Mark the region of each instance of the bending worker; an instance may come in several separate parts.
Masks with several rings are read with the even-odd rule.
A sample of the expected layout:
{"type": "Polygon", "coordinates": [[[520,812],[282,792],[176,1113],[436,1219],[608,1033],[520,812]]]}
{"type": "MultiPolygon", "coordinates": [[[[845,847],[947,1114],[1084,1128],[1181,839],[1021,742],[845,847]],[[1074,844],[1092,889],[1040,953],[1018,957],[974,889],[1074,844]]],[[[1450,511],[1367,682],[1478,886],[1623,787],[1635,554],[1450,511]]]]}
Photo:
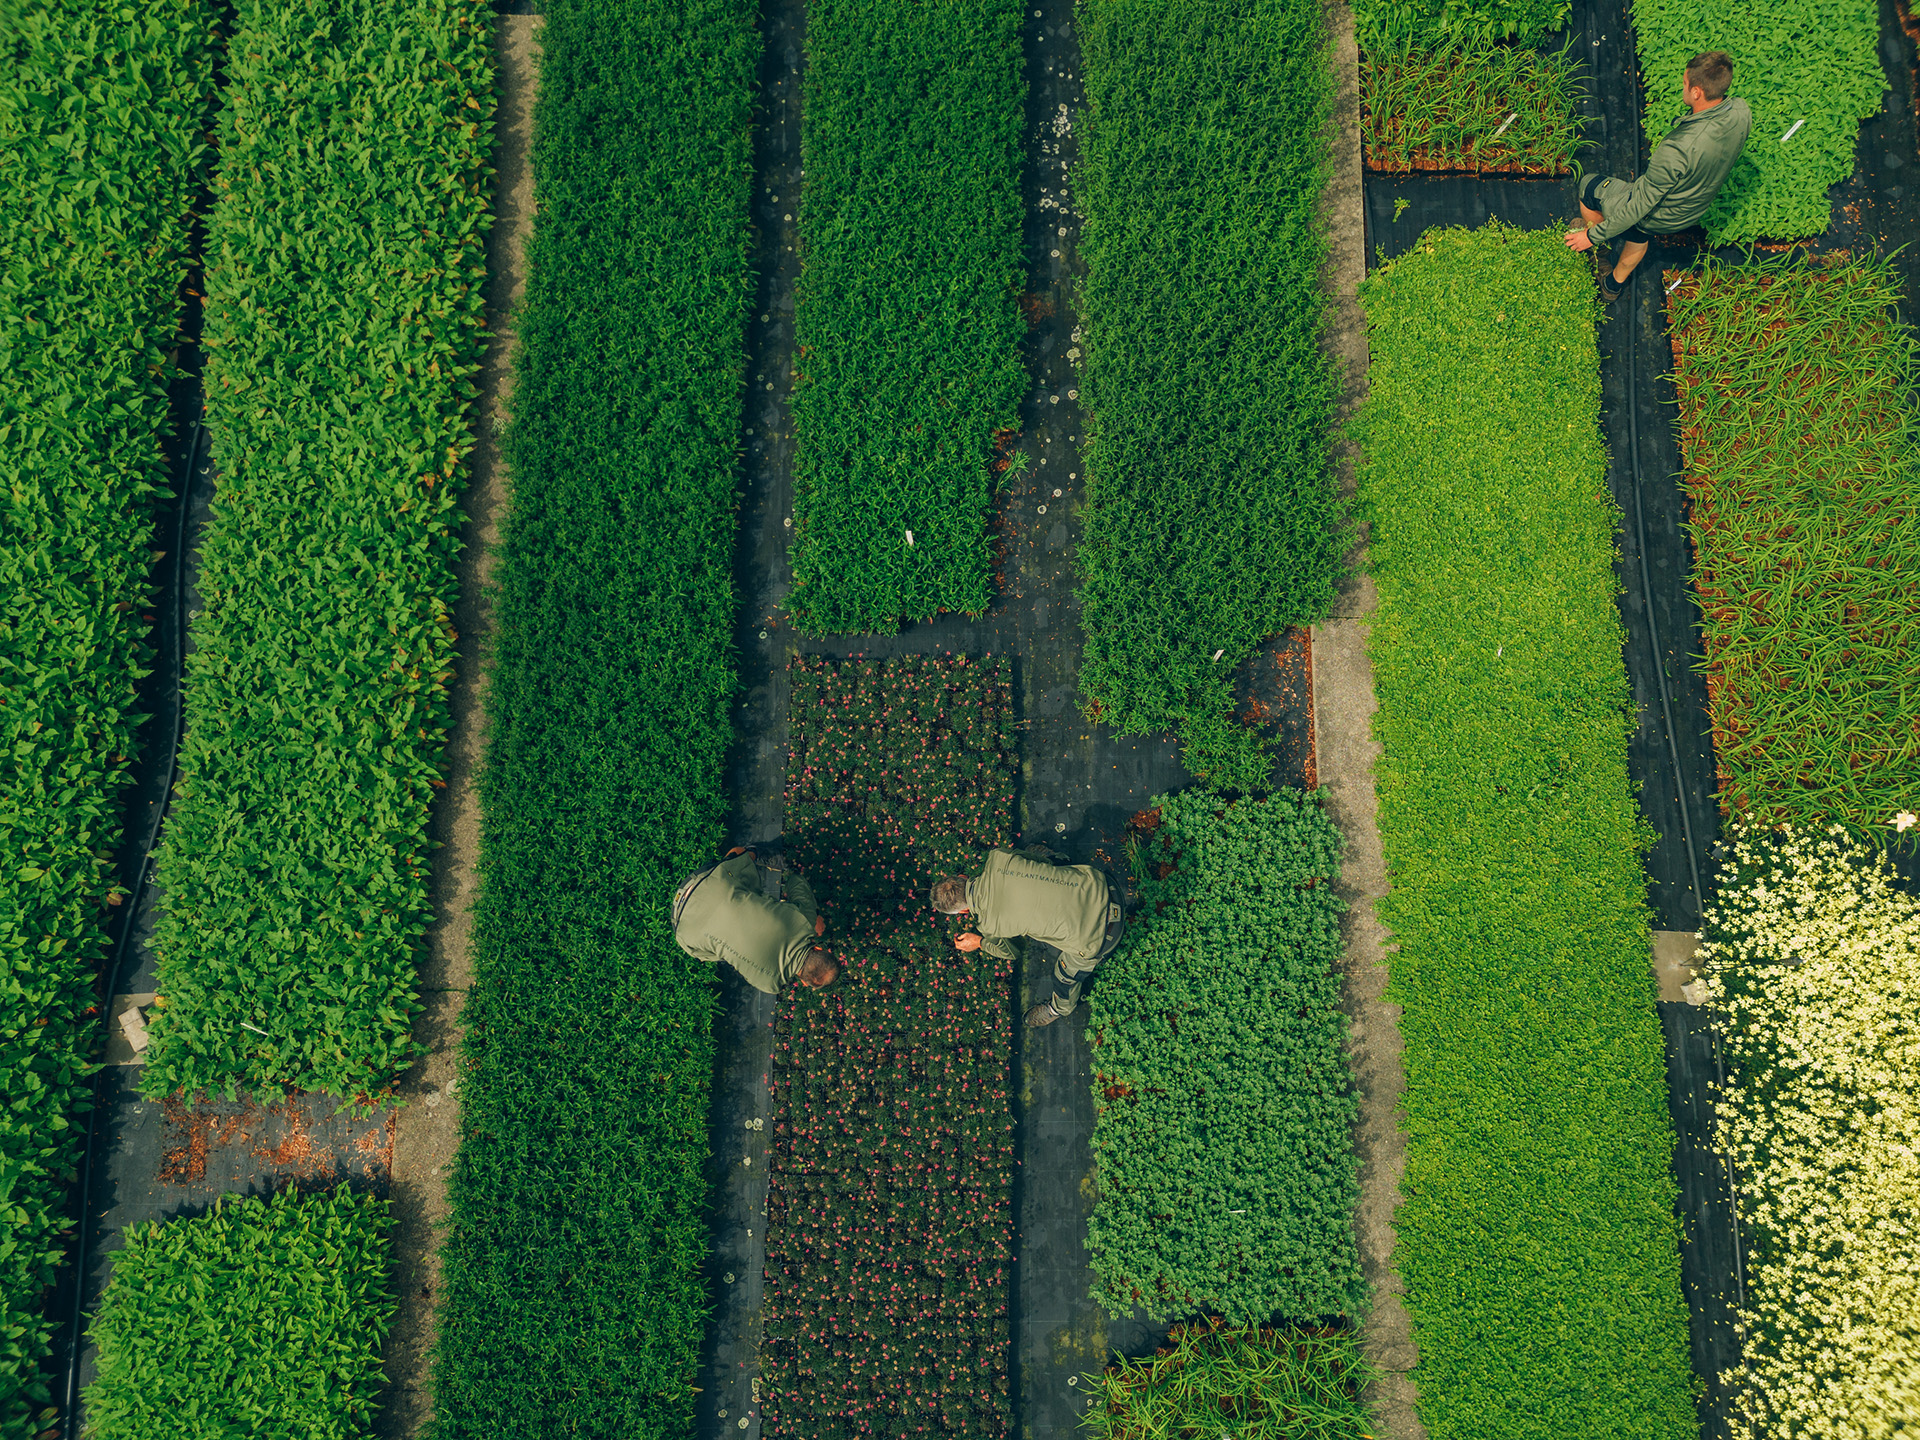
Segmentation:
{"type": "Polygon", "coordinates": [[[791,980],[815,988],[830,984],[837,976],[837,964],[819,941],[826,929],[807,881],[777,857],[762,865],[753,852],[735,847],[722,862],[694,874],[680,886],[673,899],[672,920],[676,942],[689,955],[709,963],[727,962],[757,990],[772,994],[791,980]]]}
{"type": "Polygon", "coordinates": [[[954,943],[965,952],[984,948],[988,954],[1011,960],[1016,957],[1010,941],[1017,935],[1044,942],[1058,951],[1050,1000],[1029,1009],[1024,1020],[1031,1027],[1047,1026],[1076,1008],[1085,978],[1118,944],[1125,927],[1123,908],[1106,877],[1089,866],[1055,866],[996,849],[989,851],[979,877],[947,876],[934,884],[931,895],[933,908],[941,913],[971,915],[980,933],[963,933],[954,943]]]}
{"type": "Polygon", "coordinates": [[[1624,243],[1612,272],[1600,280],[1602,300],[1616,300],[1647,251],[1651,236],[1682,231],[1699,221],[1729,175],[1748,136],[1753,118],[1745,100],[1726,98],[1734,65],[1725,52],[1711,51],[1694,56],[1685,69],[1684,95],[1692,114],[1682,118],[1653,151],[1644,174],[1634,182],[1589,175],[1581,190],[1581,212],[1586,228],[1567,232],[1566,243],[1577,252],[1616,238],[1624,243]]]}

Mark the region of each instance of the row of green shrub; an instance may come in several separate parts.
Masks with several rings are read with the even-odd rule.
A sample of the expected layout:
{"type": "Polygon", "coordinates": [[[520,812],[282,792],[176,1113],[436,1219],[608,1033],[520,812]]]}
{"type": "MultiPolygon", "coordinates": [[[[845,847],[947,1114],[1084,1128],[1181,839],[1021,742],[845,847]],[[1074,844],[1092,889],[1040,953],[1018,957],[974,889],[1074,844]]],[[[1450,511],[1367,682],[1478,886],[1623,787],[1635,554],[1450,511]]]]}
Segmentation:
{"type": "Polygon", "coordinates": [[[688,1434],[705,1308],[707,1108],[713,1066],[714,977],[670,938],[670,895],[686,872],[715,857],[725,805],[722,764],[730,730],[733,524],[749,282],[750,110],[761,46],[750,0],[695,0],[665,8],[644,0],[554,0],[546,6],[532,164],[536,202],[507,453],[513,494],[498,553],[495,648],[482,798],[482,872],[461,1083],[462,1125],[442,1258],[434,1433],[442,1440],[575,1434],[635,1439],[688,1434]]]}
{"type": "Polygon", "coordinates": [[[987,609],[993,581],[987,527],[994,434],[1015,429],[1027,373],[1020,357],[1023,205],[1020,187],[1025,90],[1021,46],[1022,0],[818,0],[808,7],[803,159],[806,178],[799,206],[800,275],[796,287],[795,475],[792,614],[814,632],[892,632],[901,620],[987,609]]]}
{"type": "Polygon", "coordinates": [[[227,56],[214,205],[206,226],[205,392],[219,483],[199,553],[199,613],[192,624],[179,787],[157,864],[165,911],[155,935],[163,1000],[142,1080],[143,1092],[301,1088],[349,1098],[380,1093],[412,1057],[416,959],[429,918],[427,824],[446,727],[459,512],[480,351],[492,106],[491,11],[481,0],[240,0],[227,56]]]}
{"type": "Polygon", "coordinates": [[[1321,344],[1327,307],[1318,281],[1327,250],[1317,213],[1330,165],[1325,141],[1333,88],[1322,9],[1310,0],[1082,0],[1078,10],[1088,111],[1081,129],[1084,280],[1081,285],[1088,490],[1078,565],[1086,644],[1080,684],[1089,713],[1126,735],[1178,728],[1189,770],[1222,788],[1265,789],[1270,765],[1252,733],[1232,720],[1230,672],[1282,627],[1320,620],[1330,609],[1349,537],[1332,478],[1328,445],[1339,376],[1321,344]]]}
{"type": "Polygon", "coordinates": [[[1887,262],[1839,257],[1817,263],[1704,264],[1686,278],[1676,275],[1668,303],[1695,568],[1692,580],[1701,608],[1710,717],[1724,814],[1762,824],[1840,822],[1859,835],[1882,834],[1895,815],[1920,803],[1920,672],[1920,609],[1913,580],[1920,571],[1920,428],[1909,396],[1917,351],[1911,331],[1894,316],[1899,284],[1887,262]]]}
{"type": "Polygon", "coordinates": [[[135,1226],[114,1258],[113,1273],[91,1327],[98,1372],[85,1393],[87,1431],[92,1440],[203,1440],[210,1436],[284,1436],[312,1440],[357,1440],[370,1435],[383,1380],[380,1351],[397,1305],[392,1292],[388,1202],[341,1188],[307,1197],[290,1188],[270,1197],[223,1197],[203,1216],[135,1226]]]}
{"type": "Polygon", "coordinates": [[[1192,791],[1157,800],[1151,826],[1130,848],[1141,908],[1128,941],[1100,970],[1088,1029],[1097,1117],[1092,1143],[1099,1189],[1088,1232],[1098,1299],[1115,1315],[1142,1308],[1167,1320],[1208,1313],[1238,1324],[1357,1314],[1366,1300],[1352,1224],[1359,1183],[1350,1139],[1358,1108],[1344,1045],[1348,1022],[1340,1009],[1341,902],[1333,895],[1341,836],[1314,798],[1293,790],[1229,805],[1192,791]]]}
{"type": "Polygon", "coordinates": [[[205,178],[217,10],[197,0],[167,0],[134,13],[96,0],[41,0],[9,8],[0,55],[0,432],[0,852],[0,1066],[7,1097],[0,1124],[0,1438],[18,1440],[46,1427],[49,1393],[40,1372],[50,1331],[41,1303],[63,1249],[68,1185],[78,1156],[97,969],[109,955],[123,791],[141,720],[136,682],[153,660],[148,635],[157,504],[169,480],[162,450],[192,206],[205,178]]]}
{"type": "Polygon", "coordinates": [[[1479,231],[1434,230],[1362,285],[1371,348],[1370,397],[1356,426],[1379,604],[1369,640],[1377,692],[1379,820],[1392,889],[1379,908],[1395,939],[1388,999],[1402,1007],[1408,1148],[1396,1254],[1419,1349],[1419,1411],[1434,1440],[1696,1436],[1674,1211],[1673,1146],[1639,850],[1647,838],[1627,769],[1628,699],[1613,567],[1616,512],[1608,500],[1591,270],[1551,232],[1524,232],[1493,224],[1479,231]]]}

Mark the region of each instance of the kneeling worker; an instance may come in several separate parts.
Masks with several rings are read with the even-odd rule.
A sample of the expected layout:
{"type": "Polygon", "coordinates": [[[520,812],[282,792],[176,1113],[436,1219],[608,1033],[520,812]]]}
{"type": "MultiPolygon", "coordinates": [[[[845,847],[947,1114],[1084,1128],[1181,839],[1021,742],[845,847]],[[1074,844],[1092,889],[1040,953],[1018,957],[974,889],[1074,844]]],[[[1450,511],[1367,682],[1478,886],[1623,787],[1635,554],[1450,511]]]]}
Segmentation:
{"type": "Polygon", "coordinates": [[[689,955],[709,963],[728,962],[755,988],[771,995],[791,980],[815,988],[830,984],[837,977],[837,964],[818,942],[825,929],[808,882],[777,857],[763,866],[752,852],[735,847],[723,862],[696,873],[683,883],[673,898],[672,917],[676,942],[689,955]]]}
{"type": "Polygon", "coordinates": [[[1054,946],[1059,956],[1053,970],[1053,990],[1048,1002],[1030,1008],[1024,1019],[1028,1026],[1043,1027],[1072,1012],[1079,1000],[1084,979],[1117,946],[1125,928],[1123,909],[1107,878],[1089,866],[1053,866],[997,849],[989,851],[979,877],[947,876],[934,884],[931,897],[934,909],[944,914],[971,914],[980,933],[959,935],[955,945],[966,952],[984,948],[988,954],[1013,960],[1012,936],[1024,936],[1054,946]]]}

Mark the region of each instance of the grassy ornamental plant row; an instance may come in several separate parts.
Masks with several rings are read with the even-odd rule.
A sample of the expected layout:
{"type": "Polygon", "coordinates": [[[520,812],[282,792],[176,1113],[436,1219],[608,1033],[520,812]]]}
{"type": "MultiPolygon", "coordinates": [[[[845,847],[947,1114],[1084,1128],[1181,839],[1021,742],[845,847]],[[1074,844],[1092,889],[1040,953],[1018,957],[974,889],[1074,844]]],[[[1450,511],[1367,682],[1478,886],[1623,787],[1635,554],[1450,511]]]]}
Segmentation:
{"type": "Polygon", "coordinates": [[[1758,824],[1838,821],[1860,835],[1875,833],[1920,796],[1920,676],[1913,663],[1920,639],[1920,432],[1909,394],[1917,351],[1912,334],[1894,315],[1900,286],[1885,262],[1838,259],[1819,264],[1708,265],[1696,276],[1670,275],[1669,313],[1707,679],[1723,811],[1758,824]]]}
{"type": "Polygon", "coordinates": [[[390,1288],[389,1202],[342,1188],[306,1197],[291,1189],[266,1197],[224,1197],[201,1217],[135,1226],[119,1252],[90,1334],[98,1355],[97,1377],[85,1392],[87,1431],[94,1440],[200,1440],[213,1435],[269,1435],[334,1440],[370,1437],[383,1384],[380,1353],[397,1304],[390,1288]]]}
{"type": "Polygon", "coordinates": [[[1089,1027],[1097,1118],[1092,1141],[1099,1190],[1088,1233],[1098,1299],[1115,1315],[1141,1308],[1169,1320],[1203,1312],[1246,1325],[1280,1315],[1306,1319],[1359,1312],[1366,1301],[1351,1219],[1359,1188],[1350,1139],[1358,1105],[1344,1048],[1347,1023],[1339,1008],[1340,903],[1330,887],[1338,872],[1339,832],[1310,796],[1290,791],[1226,806],[1201,791],[1161,798],[1132,850],[1141,911],[1127,944],[1102,966],[1089,1027]]]}
{"type": "Polygon", "coordinates": [[[795,478],[792,613],[812,632],[892,632],[901,620],[988,608],[992,579],[987,527],[994,436],[1015,427],[1027,373],[1016,348],[1024,329],[1017,302],[1023,279],[1021,174],[1025,91],[1021,42],[1022,0],[814,0],[808,10],[799,242],[802,268],[796,288],[795,478]]]}
{"type": "Polygon", "coordinates": [[[1078,10],[1089,110],[1082,133],[1084,400],[1088,409],[1086,530],[1077,557],[1086,646],[1080,682],[1089,713],[1128,735],[1178,728],[1189,769],[1221,789],[1266,789],[1271,764],[1254,734],[1232,720],[1231,672],[1270,634],[1326,615],[1341,572],[1348,531],[1330,471],[1329,430],[1339,378],[1321,346],[1326,306],[1317,281],[1326,251],[1316,212],[1329,169],[1323,136],[1333,97],[1321,7],[1312,0],[1082,0],[1078,10]]]}
{"type": "Polygon", "coordinates": [[[1686,60],[1705,50],[1724,50],[1736,64],[1730,93],[1746,100],[1753,112],[1753,129],[1740,158],[1703,221],[1708,240],[1715,245],[1816,235],[1830,222],[1829,187],[1852,175],[1860,120],[1877,114],[1887,82],[1878,53],[1879,13],[1875,0],[1755,0],[1733,7],[1711,0],[1633,0],[1631,9],[1646,100],[1646,142],[1656,144],[1686,112],[1682,93],[1686,60]]]}
{"type": "Polygon", "coordinates": [[[1366,165],[1380,171],[1467,171],[1501,173],[1565,174],[1582,142],[1578,107],[1585,88],[1585,70],[1566,47],[1552,49],[1444,38],[1433,44],[1384,41],[1362,52],[1360,61],[1366,165]]]}
{"type": "Polygon", "coordinates": [[[769,1189],[763,1356],[765,1434],[809,1440],[890,1434],[1001,1440],[1011,1429],[1007,1388],[1013,1127],[1009,1094],[1012,1013],[1010,962],[952,947],[956,927],[926,909],[926,885],[935,874],[973,870],[986,848],[1010,843],[1016,753],[1008,666],[1000,661],[912,658],[886,662],[797,661],[793,668],[786,820],[789,854],[814,883],[843,969],[835,985],[819,992],[791,986],[780,1000],[771,1077],[774,1123],[769,1189]]]}
{"type": "Polygon", "coordinates": [[[136,683],[147,667],[156,502],[169,480],[161,447],[192,204],[205,176],[216,13],[212,5],[166,0],[136,14],[89,0],[48,0],[10,8],[0,72],[0,453],[0,881],[0,1069],[7,1097],[0,1127],[0,1440],[19,1440],[47,1427],[49,1392],[40,1374],[50,1328],[40,1305],[63,1249],[67,1189],[77,1157],[86,1061],[96,1036],[94,972],[108,958],[121,801],[140,721],[136,683]]]}
{"type": "Polygon", "coordinates": [[[1607,498],[1591,271],[1553,232],[1524,232],[1494,224],[1478,231],[1436,230],[1364,282],[1372,393],[1357,425],[1380,603],[1370,643],[1378,693],[1380,827],[1393,887],[1380,910],[1395,939],[1389,998],[1403,1007],[1408,1148],[1396,1252],[1420,1351],[1420,1413],[1433,1440],[1590,1440],[1697,1436],[1674,1214],[1673,1147],[1639,851],[1647,838],[1627,772],[1628,698],[1613,571],[1616,513],[1607,498]]]}
{"type": "Polygon", "coordinates": [[[240,0],[227,56],[214,206],[207,225],[206,408],[220,480],[202,543],[177,797],[156,867],[166,909],[155,936],[163,998],[141,1082],[144,1092],[309,1089],[349,1098],[381,1092],[411,1059],[417,954],[429,919],[427,823],[446,731],[459,492],[465,483],[481,332],[492,108],[491,9],[479,0],[240,0]]]}
{"type": "Polygon", "coordinates": [[[715,857],[722,838],[724,757],[730,734],[733,517],[747,314],[752,82],[761,52],[751,0],[698,0],[666,10],[645,0],[554,0],[546,5],[532,163],[536,202],[507,456],[513,493],[500,544],[487,768],[482,781],[482,876],[464,1057],[461,1143],[451,1178],[435,1372],[436,1440],[521,1440],[558,1434],[642,1440],[689,1434],[705,1309],[707,1106],[713,1066],[711,967],[685,957],[670,938],[670,897],[684,874],[715,857]]]}

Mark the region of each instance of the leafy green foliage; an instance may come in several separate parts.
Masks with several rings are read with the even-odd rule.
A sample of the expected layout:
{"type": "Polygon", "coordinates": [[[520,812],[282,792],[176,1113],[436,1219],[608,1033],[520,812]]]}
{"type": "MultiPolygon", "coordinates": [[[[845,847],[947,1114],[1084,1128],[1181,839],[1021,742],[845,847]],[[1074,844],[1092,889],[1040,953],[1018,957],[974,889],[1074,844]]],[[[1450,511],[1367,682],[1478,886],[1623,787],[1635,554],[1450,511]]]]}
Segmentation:
{"type": "Polygon", "coordinates": [[[1102,1374],[1086,1376],[1088,1408],[1080,1423],[1097,1440],[1212,1440],[1224,1434],[1240,1440],[1372,1440],[1374,1430],[1361,1394],[1375,1377],[1353,1332],[1298,1329],[1227,1328],[1219,1320],[1173,1327],[1167,1344],[1149,1358],[1122,1361],[1102,1374]]]}
{"type": "Polygon", "coordinates": [[[944,611],[983,612],[990,602],[991,560],[986,530],[994,433],[1015,428],[1027,373],[1016,348],[1024,328],[1016,302],[1023,276],[1021,172],[1024,101],[1020,0],[814,0],[807,12],[807,56],[799,242],[803,268],[796,286],[795,480],[792,614],[811,632],[892,632],[900,622],[944,611]]]}
{"type": "Polygon", "coordinates": [[[1820,234],[1830,221],[1829,187],[1853,174],[1859,120],[1877,114],[1886,82],[1878,54],[1879,12],[1872,0],[1755,0],[1733,7],[1707,0],[1634,0],[1631,9],[1647,102],[1645,127],[1648,143],[1656,143],[1686,112],[1683,96],[1685,62],[1705,50],[1724,50],[1736,63],[1730,94],[1744,99],[1753,111],[1753,128],[1746,147],[1703,221],[1709,241],[1715,245],[1820,234]]]}
{"type": "Polygon", "coordinates": [[[1627,771],[1628,698],[1613,569],[1616,512],[1607,497],[1591,272],[1554,231],[1526,232],[1493,223],[1478,231],[1437,230],[1365,281],[1371,393],[1356,426],[1379,604],[1369,641],[1376,683],[1380,826],[1393,889],[1378,907],[1396,942],[1388,999],[1403,1006],[1408,1147],[1396,1253],[1420,1352],[1420,1413],[1433,1440],[1589,1440],[1696,1436],[1670,1159],[1673,1147],[1639,851],[1646,837],[1627,771]]]}
{"type": "Polygon", "coordinates": [[[1332,101],[1321,8],[1310,0],[1082,0],[1078,10],[1088,100],[1079,183],[1086,221],[1082,250],[1088,498],[1077,562],[1086,646],[1080,681],[1089,713],[1127,735],[1179,727],[1189,769],[1222,789],[1265,789],[1270,765],[1255,734],[1232,720],[1230,673],[1274,631],[1323,618],[1332,603],[1347,537],[1328,452],[1337,376],[1321,345],[1326,306],[1317,281],[1326,250],[1316,211],[1329,168],[1323,138],[1332,101]]]}
{"type": "Polygon", "coordinates": [[[1580,105],[1586,71],[1567,46],[1543,52],[1527,46],[1445,38],[1438,43],[1386,42],[1361,53],[1360,68],[1367,167],[1381,171],[1456,170],[1542,174],[1566,174],[1581,143],[1580,105]]]}
{"type": "Polygon", "coordinates": [[[566,1436],[645,1440],[688,1435],[705,1308],[707,1106],[713,1066],[711,969],[673,944],[668,911],[678,881],[716,854],[725,807],[723,762],[730,734],[733,510],[747,313],[752,78],[761,52],[749,0],[697,0],[665,9],[646,0],[557,0],[546,5],[533,157],[535,212],[507,451],[513,498],[500,543],[487,770],[482,775],[482,866],[462,1086],[462,1140],[451,1178],[435,1377],[436,1440],[566,1436]]]}
{"type": "Polygon", "coordinates": [[[1450,39],[1477,42],[1511,40],[1527,46],[1565,25],[1570,14],[1570,0],[1361,0],[1353,6],[1358,40],[1363,50],[1410,40],[1420,44],[1450,39]]]}
{"type": "Polygon", "coordinates": [[[1097,1117],[1092,1143],[1100,1193],[1088,1228],[1097,1297],[1114,1314],[1142,1307],[1164,1319],[1208,1311],[1236,1323],[1354,1313],[1366,1298],[1351,1221],[1359,1186],[1349,1138],[1358,1108],[1343,1045],[1348,1025],[1339,1008],[1340,902],[1331,891],[1342,839],[1313,796],[1284,791],[1226,806],[1202,791],[1163,797],[1133,866],[1142,907],[1126,942],[1100,969],[1090,1025],[1097,1117]]]}
{"type": "Polygon", "coordinates": [[[46,1427],[49,1393],[39,1374],[50,1328],[39,1303],[62,1253],[67,1189],[76,1162],[87,1055],[96,1034],[94,971],[105,959],[124,786],[140,720],[135,681],[145,673],[155,502],[168,480],[161,447],[191,207],[206,170],[204,136],[212,87],[215,9],[191,0],[163,0],[136,13],[89,0],[44,0],[10,7],[0,57],[0,434],[0,854],[0,1065],[8,1100],[0,1121],[0,1440],[19,1440],[46,1427]]]}
{"type": "Polygon", "coordinates": [[[457,527],[480,348],[492,100],[491,11],[481,0],[241,0],[228,57],[215,204],[207,225],[206,391],[219,483],[200,551],[200,614],[193,625],[178,796],[156,865],[166,910],[155,934],[162,994],[142,1092],[307,1089],[349,1098],[381,1091],[412,1058],[416,955],[429,919],[427,822],[445,735],[457,527]]]}
{"type": "Polygon", "coordinates": [[[974,869],[984,849],[1009,843],[1016,755],[1008,665],[1004,661],[909,657],[889,662],[798,659],[792,666],[786,829],[790,854],[815,884],[842,973],[829,989],[787,988],[780,1000],[771,1077],[774,1115],[764,1307],[765,1433],[814,1440],[892,1433],[903,1423],[917,1434],[998,1440],[1009,1432],[1007,1381],[1013,1132],[1009,1093],[1012,1012],[1010,962],[953,948],[954,923],[929,911],[924,890],[931,876],[974,869]]]}
{"type": "Polygon", "coordinates": [[[267,1197],[223,1198],[204,1216],[135,1226],[120,1251],[90,1334],[98,1350],[98,1376],[85,1392],[88,1434],[100,1440],[202,1440],[209,1435],[282,1435],[314,1440],[356,1440],[369,1435],[382,1385],[381,1348],[396,1307],[390,1288],[389,1202],[342,1187],[306,1197],[291,1188],[267,1197]]]}
{"type": "Polygon", "coordinates": [[[1889,263],[1838,257],[1815,265],[1773,261],[1744,267],[1704,262],[1697,276],[1672,275],[1668,304],[1696,566],[1693,581],[1702,609],[1708,693],[1723,812],[1763,825],[1830,820],[1871,835],[1920,798],[1920,674],[1912,663],[1920,642],[1920,425],[1909,396],[1917,350],[1912,334],[1892,313],[1901,295],[1889,263]]]}

